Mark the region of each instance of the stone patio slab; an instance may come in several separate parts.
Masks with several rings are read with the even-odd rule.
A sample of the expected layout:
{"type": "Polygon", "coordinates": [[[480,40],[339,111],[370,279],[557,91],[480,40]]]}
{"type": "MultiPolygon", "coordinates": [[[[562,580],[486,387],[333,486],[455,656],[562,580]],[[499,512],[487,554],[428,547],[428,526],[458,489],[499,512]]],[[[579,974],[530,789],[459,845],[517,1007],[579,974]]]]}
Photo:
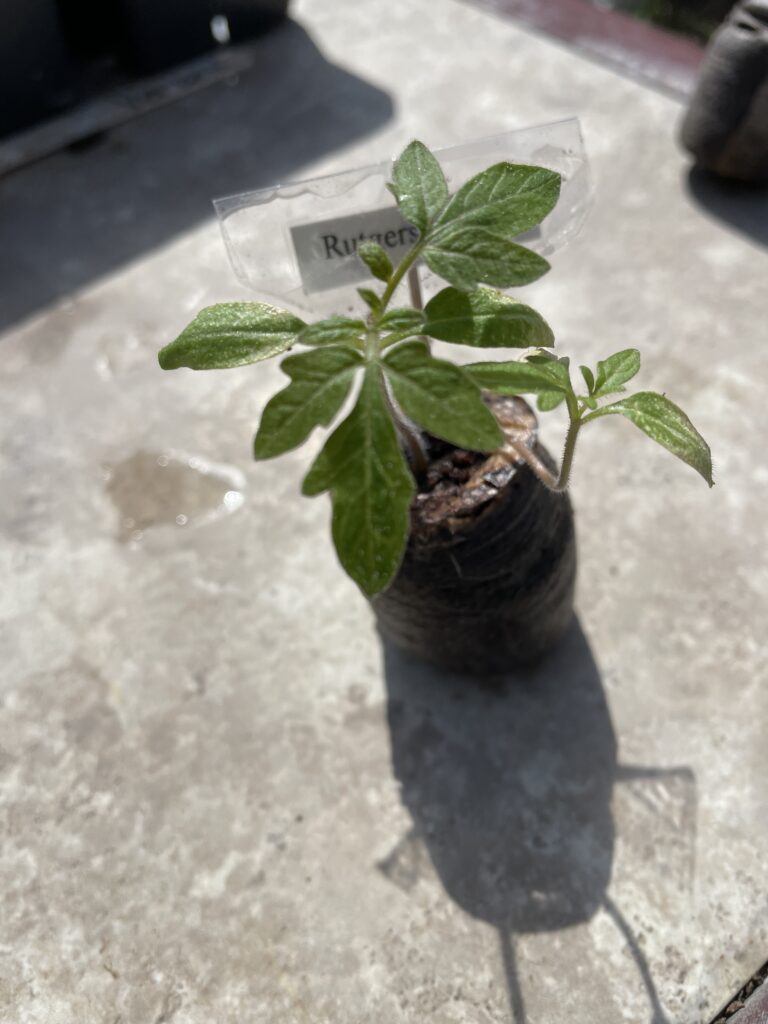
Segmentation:
{"type": "MultiPolygon", "coordinates": [[[[0,467],[0,625],[1,1019],[12,1024],[241,1024],[252,1021],[330,1024],[704,1023],[765,960],[768,947],[768,767],[765,626],[768,603],[765,437],[768,201],[692,179],[674,140],[679,105],[510,23],[450,0],[432,3],[298,0],[293,14],[337,77],[324,72],[322,116],[285,114],[285,124],[317,135],[279,141],[274,163],[254,121],[244,148],[241,123],[249,104],[276,131],[278,112],[256,107],[269,78],[244,76],[233,108],[222,85],[121,128],[108,142],[122,154],[111,187],[124,196],[152,170],[152,146],[173,122],[231,116],[189,166],[190,189],[216,194],[229,144],[244,178],[251,153],[254,185],[281,162],[295,179],[393,155],[413,135],[440,146],[576,113],[582,118],[596,186],[594,210],[581,236],[524,295],[549,319],[564,350],[585,364],[633,344],[645,354],[641,386],[662,389],[683,406],[714,448],[715,490],[621,421],[585,431],[572,485],[581,553],[577,624],[550,661],[496,693],[432,671],[380,643],[367,605],[334,563],[327,501],[299,499],[300,480],[321,439],[275,463],[252,464],[249,441],[264,402],[282,378],[274,365],[211,374],[160,373],[154,354],[203,304],[242,297],[207,209],[174,222],[165,185],[156,192],[165,233],[143,247],[109,220],[101,237],[92,201],[109,169],[103,151],[61,154],[1,184],[0,200],[55,214],[49,234],[15,232],[5,253],[20,271],[0,284],[20,308],[33,309],[35,283],[53,273],[61,300],[2,336],[0,467]],[[342,123],[350,76],[391,99],[394,116],[325,149],[333,109],[342,123]],[[70,257],[87,263],[81,289],[66,293],[66,225],[83,214],[87,228],[70,257]],[[65,215],[57,207],[58,184],[72,181],[74,159],[79,181],[65,215]],[[110,234],[134,262],[98,262],[110,234]]],[[[556,451],[563,424],[553,413],[543,437],[556,451]]],[[[295,97],[312,88],[295,64],[295,97]]],[[[149,215],[152,190],[144,188],[139,209],[149,215]]]]}

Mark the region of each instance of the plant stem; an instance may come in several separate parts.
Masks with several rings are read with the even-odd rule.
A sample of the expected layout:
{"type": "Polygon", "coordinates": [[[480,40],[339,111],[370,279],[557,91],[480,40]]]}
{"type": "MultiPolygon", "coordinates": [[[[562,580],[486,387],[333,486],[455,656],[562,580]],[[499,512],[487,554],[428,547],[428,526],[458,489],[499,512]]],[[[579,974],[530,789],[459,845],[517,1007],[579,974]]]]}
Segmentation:
{"type": "Polygon", "coordinates": [[[411,302],[412,306],[419,311],[423,310],[423,302],[418,270],[417,266],[412,266],[409,271],[408,278],[411,302]]]}
{"type": "Polygon", "coordinates": [[[411,268],[418,258],[424,245],[424,240],[422,237],[405,256],[395,270],[381,297],[381,309],[377,319],[384,313],[397,287],[407,272],[411,268]]]}
{"type": "Polygon", "coordinates": [[[567,404],[570,420],[565,442],[564,451],[559,475],[554,490],[559,491],[565,491],[568,485],[573,459],[578,432],[581,425],[581,417],[577,401],[573,395],[567,395],[567,404]]]}

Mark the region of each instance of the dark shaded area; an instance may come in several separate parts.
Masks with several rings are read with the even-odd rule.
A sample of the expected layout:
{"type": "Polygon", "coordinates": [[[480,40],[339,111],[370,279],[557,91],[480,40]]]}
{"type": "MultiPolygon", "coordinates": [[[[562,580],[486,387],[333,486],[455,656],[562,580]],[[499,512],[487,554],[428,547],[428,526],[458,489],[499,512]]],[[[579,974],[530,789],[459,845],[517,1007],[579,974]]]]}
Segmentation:
{"type": "MultiPolygon", "coordinates": [[[[522,1024],[527,1018],[515,961],[514,934],[559,930],[588,921],[602,907],[611,915],[646,988],[652,1024],[666,1024],[649,969],[632,930],[607,896],[614,854],[614,825],[610,806],[613,787],[619,776],[616,739],[598,669],[577,620],[560,647],[536,668],[493,687],[433,669],[384,642],[384,659],[394,775],[402,787],[402,798],[413,819],[413,828],[380,866],[385,875],[407,891],[418,881],[424,862],[418,851],[424,847],[448,894],[465,912],[497,928],[513,1020],[522,1024]]],[[[665,770],[630,769],[630,778],[665,775],[665,770]]]]}
{"type": "Polygon", "coordinates": [[[326,60],[305,31],[289,20],[253,45],[255,65],[233,82],[210,87],[107,134],[98,146],[63,153],[0,180],[0,329],[154,248],[211,216],[211,198],[275,184],[292,176],[301,166],[372,132],[391,117],[393,108],[389,95],[326,60]]]}
{"type": "Polygon", "coordinates": [[[701,42],[705,43],[728,13],[734,0],[611,0],[609,7],[622,10],[640,19],[651,22],[663,28],[689,36],[701,42]]]}
{"type": "Polygon", "coordinates": [[[764,247],[768,247],[768,188],[764,185],[751,185],[721,178],[695,166],[688,171],[686,186],[695,202],[711,215],[731,226],[741,233],[764,247]]]}

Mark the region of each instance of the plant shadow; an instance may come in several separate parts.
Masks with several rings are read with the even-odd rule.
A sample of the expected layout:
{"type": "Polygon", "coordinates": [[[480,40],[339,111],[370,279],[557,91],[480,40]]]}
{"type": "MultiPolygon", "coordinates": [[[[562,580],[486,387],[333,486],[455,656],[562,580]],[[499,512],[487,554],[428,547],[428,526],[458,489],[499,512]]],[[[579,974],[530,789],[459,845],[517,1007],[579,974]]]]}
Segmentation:
{"type": "Polygon", "coordinates": [[[714,217],[730,225],[739,232],[763,247],[768,247],[768,187],[744,183],[721,178],[694,165],[687,173],[687,188],[696,203],[714,217]]]}
{"type": "Polygon", "coordinates": [[[629,925],[608,895],[614,854],[615,832],[611,803],[615,782],[668,774],[664,769],[618,768],[616,739],[597,665],[576,619],[560,648],[543,664],[491,688],[433,669],[383,641],[393,769],[414,826],[378,867],[390,880],[408,892],[421,878],[424,848],[448,895],[468,914],[493,926],[498,934],[512,1018],[516,1024],[526,1023],[525,997],[519,982],[515,958],[515,935],[557,931],[588,921],[601,908],[612,918],[646,990],[652,1024],[667,1024],[647,962],[629,925]]]}
{"type": "Polygon", "coordinates": [[[212,198],[277,184],[322,156],[376,130],[393,115],[393,102],[386,92],[327,60],[304,29],[289,19],[248,46],[254,51],[253,65],[235,79],[210,86],[112,130],[89,146],[79,146],[22,169],[0,180],[0,266],[3,284],[0,306],[0,329],[67,295],[212,216],[212,198]]]}

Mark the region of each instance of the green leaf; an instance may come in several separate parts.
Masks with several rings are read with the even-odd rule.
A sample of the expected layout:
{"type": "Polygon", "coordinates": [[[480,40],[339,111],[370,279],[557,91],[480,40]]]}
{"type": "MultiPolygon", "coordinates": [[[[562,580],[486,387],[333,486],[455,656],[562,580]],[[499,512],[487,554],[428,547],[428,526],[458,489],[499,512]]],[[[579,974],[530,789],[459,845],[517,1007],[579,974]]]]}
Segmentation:
{"type": "Polygon", "coordinates": [[[305,324],[302,320],[288,312],[264,303],[234,302],[205,307],[178,337],[159,352],[158,358],[161,367],[166,370],[184,367],[195,369],[229,368],[260,361],[282,353],[291,348],[305,324]]]}
{"type": "Polygon", "coordinates": [[[459,289],[470,290],[483,283],[502,288],[530,283],[543,275],[549,268],[547,261],[537,254],[517,244],[495,235],[484,228],[471,227],[466,229],[455,227],[441,233],[429,242],[422,255],[425,262],[431,270],[459,289]]]}
{"type": "Polygon", "coordinates": [[[530,307],[496,291],[484,288],[468,293],[450,287],[441,291],[428,302],[425,309],[426,321],[423,330],[425,334],[440,340],[479,347],[548,347],[554,344],[553,332],[540,315],[530,307]]]}
{"type": "Polygon", "coordinates": [[[472,178],[456,192],[438,219],[437,227],[450,224],[485,227],[504,237],[512,237],[537,225],[556,205],[560,191],[560,174],[540,167],[504,163],[494,165],[472,178]]]}
{"type": "Polygon", "coordinates": [[[619,414],[627,418],[654,440],[696,470],[711,487],[713,484],[711,454],[710,448],[683,411],[663,395],[651,392],[640,392],[599,409],[585,417],[582,422],[586,423],[601,416],[619,414]]]}
{"type": "Polygon", "coordinates": [[[542,391],[538,393],[537,402],[538,409],[543,412],[551,411],[558,407],[565,399],[566,395],[565,391],[542,391]]]}
{"type": "Polygon", "coordinates": [[[587,366],[581,365],[580,369],[590,395],[592,394],[595,388],[595,379],[591,370],[587,366]]]}
{"type": "Polygon", "coordinates": [[[377,314],[381,311],[382,305],[381,297],[371,289],[365,288],[357,288],[358,293],[373,312],[377,314]]]}
{"type": "Polygon", "coordinates": [[[365,241],[357,247],[357,254],[371,271],[374,277],[384,282],[388,282],[393,272],[393,266],[389,257],[381,245],[372,241],[365,241]]]}
{"type": "Polygon", "coordinates": [[[503,435],[495,418],[482,400],[480,389],[461,368],[449,362],[432,357],[426,344],[419,341],[406,343],[391,351],[383,360],[384,369],[396,400],[405,413],[429,433],[459,447],[477,451],[491,451],[503,444],[503,435]]]}
{"type": "Polygon", "coordinates": [[[409,144],[395,163],[393,170],[393,181],[388,187],[395,197],[400,210],[406,220],[417,227],[424,234],[434,219],[440,212],[448,200],[448,189],[443,173],[437,160],[421,142],[415,141],[409,144]]]}
{"type": "Polygon", "coordinates": [[[385,313],[379,322],[380,329],[397,332],[413,329],[414,333],[420,331],[424,320],[424,314],[419,310],[407,307],[408,308],[395,308],[385,313]]]}
{"type": "Polygon", "coordinates": [[[341,317],[333,317],[305,327],[298,336],[298,343],[311,346],[319,346],[329,344],[341,344],[354,346],[361,341],[361,337],[365,330],[365,323],[361,320],[352,319],[341,317]]]}
{"type": "Polygon", "coordinates": [[[383,590],[397,572],[406,546],[409,529],[409,508],[415,489],[414,481],[404,458],[386,402],[380,367],[370,363],[366,368],[358,401],[353,411],[332,434],[304,480],[303,494],[311,496],[330,490],[333,506],[332,533],[338,555],[344,568],[368,597],[383,590]]]}
{"type": "Polygon", "coordinates": [[[639,370],[641,361],[639,351],[635,349],[627,349],[614,354],[605,360],[597,362],[597,373],[594,391],[594,395],[598,397],[624,390],[622,385],[635,376],[639,370]]]}
{"type": "Polygon", "coordinates": [[[468,365],[463,368],[481,388],[503,395],[537,394],[555,392],[565,395],[572,392],[567,365],[554,359],[539,363],[524,362],[522,361],[477,363],[468,365]]]}
{"type": "Polygon", "coordinates": [[[255,459],[272,458],[300,445],[315,427],[328,425],[338,412],[347,397],[357,368],[363,364],[363,357],[350,348],[339,346],[329,346],[288,357],[282,362],[281,368],[291,379],[291,383],[271,399],[265,408],[254,444],[255,459]]]}

